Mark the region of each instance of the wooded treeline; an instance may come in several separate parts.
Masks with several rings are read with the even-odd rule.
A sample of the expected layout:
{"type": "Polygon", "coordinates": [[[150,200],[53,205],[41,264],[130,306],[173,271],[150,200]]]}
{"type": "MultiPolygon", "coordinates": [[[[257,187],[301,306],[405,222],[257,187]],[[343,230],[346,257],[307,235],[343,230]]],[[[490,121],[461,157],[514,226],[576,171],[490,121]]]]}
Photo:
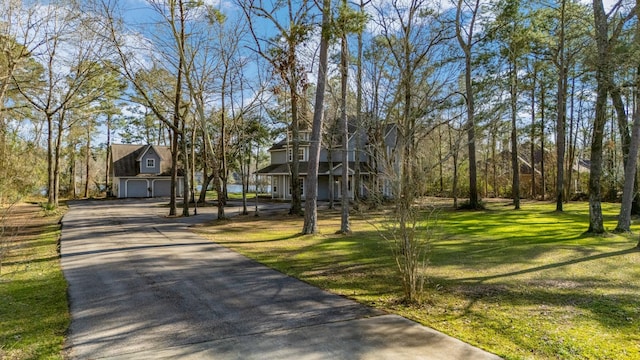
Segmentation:
{"type": "MultiPolygon", "coordinates": [[[[0,202],[5,203],[34,192],[46,192],[50,208],[58,205],[58,196],[90,196],[109,191],[108,146],[112,141],[168,145],[186,175],[185,189],[193,202],[196,172],[203,174],[204,186],[219,190],[218,216],[224,218],[224,190],[232,174],[238,174],[246,189],[270,142],[287,130],[292,131],[295,154],[300,127],[320,126],[345,129],[347,120],[370,140],[346,151],[368,152],[380,160],[379,177],[398,185],[394,193],[406,202],[423,195],[448,196],[469,208],[479,208],[483,197],[511,197],[517,209],[521,198],[555,200],[559,211],[568,199],[590,199],[592,232],[604,232],[599,201],[623,201],[623,213],[634,211],[637,148],[639,59],[640,34],[636,1],[619,1],[606,8],[601,1],[454,0],[440,3],[426,0],[388,1],[251,1],[223,2],[214,6],[205,1],[151,0],[144,6],[114,0],[52,1],[47,2],[7,0],[0,7],[0,202]],[[397,128],[396,148],[385,151],[381,137],[391,123],[397,128]],[[318,58],[321,39],[326,40],[326,66],[318,58]]],[[[292,213],[302,213],[297,158],[292,157],[292,213]]],[[[624,215],[617,230],[628,231],[628,215],[624,215]]],[[[171,214],[176,214],[178,204],[172,195],[171,214]]],[[[189,202],[184,202],[182,215],[189,215],[189,202]]]]}

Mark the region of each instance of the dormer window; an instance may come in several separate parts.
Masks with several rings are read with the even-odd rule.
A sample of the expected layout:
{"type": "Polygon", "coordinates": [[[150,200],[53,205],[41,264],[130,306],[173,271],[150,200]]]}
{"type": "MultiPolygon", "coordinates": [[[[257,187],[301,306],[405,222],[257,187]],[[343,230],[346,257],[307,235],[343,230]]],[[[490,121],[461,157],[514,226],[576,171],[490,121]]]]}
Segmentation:
{"type": "Polygon", "coordinates": [[[155,159],[148,159],[147,158],[146,163],[147,168],[155,168],[155,159]]]}

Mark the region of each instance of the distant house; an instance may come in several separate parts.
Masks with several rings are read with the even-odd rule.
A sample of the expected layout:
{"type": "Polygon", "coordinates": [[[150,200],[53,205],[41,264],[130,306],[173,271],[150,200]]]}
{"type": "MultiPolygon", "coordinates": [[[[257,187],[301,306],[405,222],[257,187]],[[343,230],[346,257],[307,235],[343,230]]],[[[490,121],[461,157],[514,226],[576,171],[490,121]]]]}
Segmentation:
{"type": "MultiPolygon", "coordinates": [[[[170,148],[166,146],[144,145],[112,144],[110,153],[111,163],[112,191],[113,195],[119,198],[133,198],[166,197],[170,196],[171,190],[171,171],[172,161],[170,148]]],[[[184,186],[183,177],[179,175],[177,183],[177,196],[182,196],[184,186]]]]}
{"type": "MultiPolygon", "coordinates": [[[[362,148],[359,154],[359,162],[358,162],[360,178],[358,189],[353,189],[353,179],[356,173],[355,142],[355,128],[350,126],[349,131],[348,145],[349,149],[348,156],[349,162],[347,170],[343,169],[342,160],[341,139],[334,140],[332,146],[321,146],[318,174],[318,200],[328,200],[333,192],[333,199],[340,199],[342,192],[342,176],[349,176],[349,198],[353,199],[354,191],[358,191],[360,197],[367,197],[370,192],[371,179],[376,176],[376,162],[372,159],[370,150],[373,145],[368,140],[368,135],[362,135],[360,143],[362,148]]],[[[274,144],[269,150],[271,160],[270,165],[257,171],[258,174],[270,177],[271,181],[271,194],[273,199],[291,200],[291,165],[294,157],[291,132],[289,132],[286,138],[274,144]]],[[[299,132],[300,136],[299,149],[297,156],[299,161],[299,174],[301,181],[301,192],[304,199],[307,183],[307,176],[309,163],[310,129],[304,129],[299,132]]],[[[389,147],[388,135],[389,131],[385,130],[384,143],[389,147]]],[[[387,186],[381,186],[381,190],[387,197],[389,191],[387,186]]]]}

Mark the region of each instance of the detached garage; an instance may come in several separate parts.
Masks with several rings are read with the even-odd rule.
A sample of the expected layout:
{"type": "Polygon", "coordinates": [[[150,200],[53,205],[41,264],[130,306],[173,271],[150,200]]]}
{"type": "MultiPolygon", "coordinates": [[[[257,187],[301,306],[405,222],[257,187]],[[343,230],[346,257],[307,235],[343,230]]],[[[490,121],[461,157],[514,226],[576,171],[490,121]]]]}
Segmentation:
{"type": "MultiPolygon", "coordinates": [[[[171,155],[169,147],[164,146],[113,144],[110,153],[111,159],[112,193],[119,198],[169,197],[171,193],[171,155]]],[[[182,197],[183,191],[183,177],[178,175],[177,184],[177,196],[182,197]]]]}

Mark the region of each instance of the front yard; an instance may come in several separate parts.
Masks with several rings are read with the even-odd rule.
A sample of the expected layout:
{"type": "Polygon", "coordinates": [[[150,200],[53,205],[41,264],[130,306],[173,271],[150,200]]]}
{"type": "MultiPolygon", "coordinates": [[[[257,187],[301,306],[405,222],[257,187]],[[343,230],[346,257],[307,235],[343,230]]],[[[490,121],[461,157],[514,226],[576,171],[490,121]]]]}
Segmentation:
{"type": "MultiPolygon", "coordinates": [[[[441,209],[436,212],[439,234],[432,246],[428,270],[427,301],[420,305],[410,305],[401,301],[402,291],[388,245],[379,235],[373,224],[385,219],[382,211],[351,215],[353,234],[348,236],[334,235],[340,226],[340,211],[320,211],[320,236],[300,236],[303,218],[279,214],[237,217],[228,222],[210,224],[197,230],[213,240],[290,275],[369,305],[397,313],[509,359],[640,359],[640,252],[636,248],[640,226],[634,225],[635,235],[608,235],[600,237],[583,234],[588,226],[588,205],[584,203],[567,203],[564,213],[556,213],[554,204],[539,202],[524,202],[522,210],[515,211],[503,201],[489,204],[487,211],[471,212],[441,209]]],[[[607,229],[614,229],[619,204],[604,204],[607,229]]]]}

